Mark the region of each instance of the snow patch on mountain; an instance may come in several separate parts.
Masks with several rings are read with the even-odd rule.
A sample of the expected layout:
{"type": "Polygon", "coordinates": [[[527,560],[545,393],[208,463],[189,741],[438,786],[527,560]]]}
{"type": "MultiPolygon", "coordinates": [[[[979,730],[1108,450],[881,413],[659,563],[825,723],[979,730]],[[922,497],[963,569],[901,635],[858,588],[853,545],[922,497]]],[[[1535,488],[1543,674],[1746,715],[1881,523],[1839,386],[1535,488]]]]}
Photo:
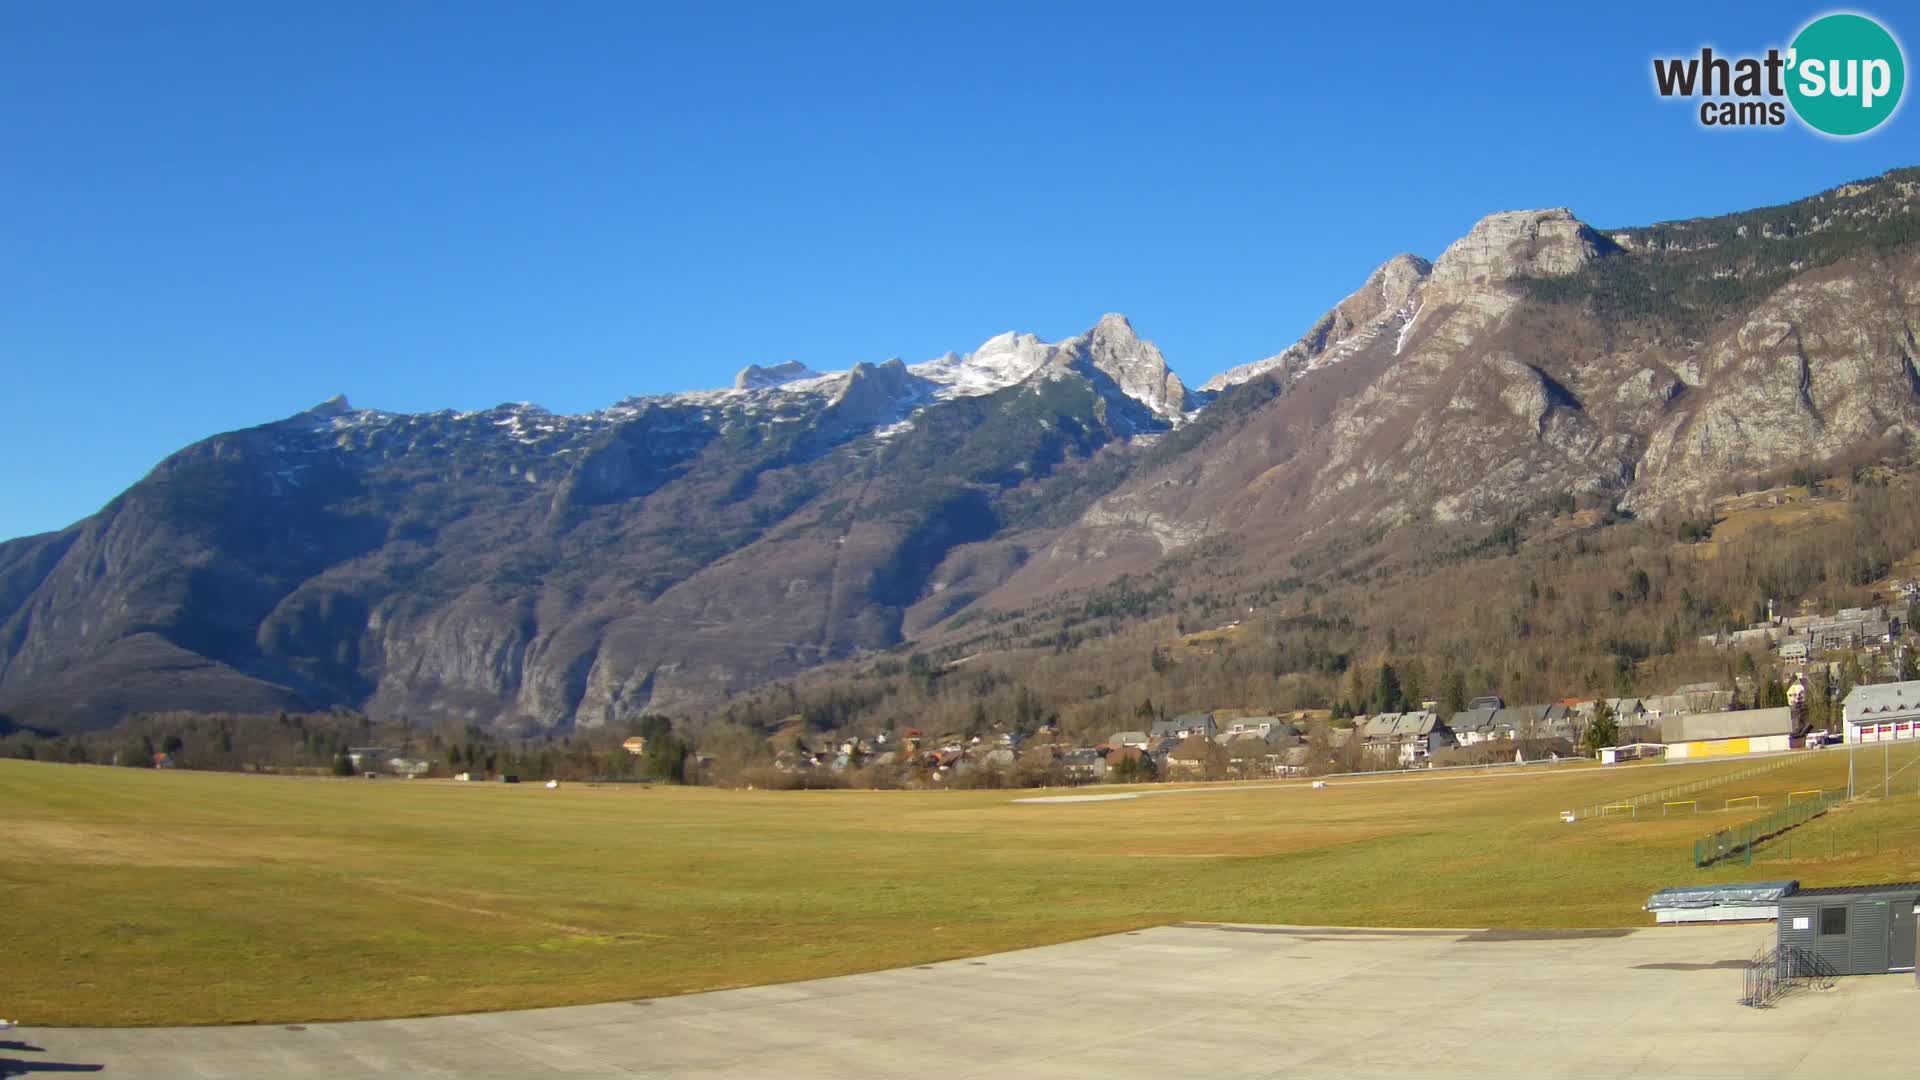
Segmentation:
{"type": "Polygon", "coordinates": [[[1396,334],[1394,355],[1401,353],[1418,313],[1427,282],[1433,271],[1432,265],[1417,256],[1402,254],[1379,266],[1361,287],[1321,317],[1296,343],[1280,353],[1226,370],[1202,385],[1202,393],[1216,393],[1276,370],[1295,377],[1337,364],[1367,348],[1390,330],[1396,334]]]}

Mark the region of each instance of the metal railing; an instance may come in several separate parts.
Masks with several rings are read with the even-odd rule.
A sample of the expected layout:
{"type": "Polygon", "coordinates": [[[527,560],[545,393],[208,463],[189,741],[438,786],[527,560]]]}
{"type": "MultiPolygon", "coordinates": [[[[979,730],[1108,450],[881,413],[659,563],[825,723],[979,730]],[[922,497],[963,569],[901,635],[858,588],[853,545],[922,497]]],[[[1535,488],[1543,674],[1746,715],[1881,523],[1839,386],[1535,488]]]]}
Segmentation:
{"type": "Polygon", "coordinates": [[[1593,803],[1562,815],[1575,820],[1606,816],[1608,811],[1624,811],[1635,817],[1640,808],[1654,806],[1687,795],[1778,770],[1804,759],[1791,754],[1771,758],[1729,773],[1721,773],[1683,784],[1669,786],[1626,798],[1593,803]]]}
{"type": "Polygon", "coordinates": [[[1740,1004],[1756,1008],[1768,1008],[1796,989],[1829,989],[1838,975],[1837,970],[1820,955],[1802,946],[1787,945],[1760,951],[1747,964],[1743,972],[1744,984],[1740,1004]]]}

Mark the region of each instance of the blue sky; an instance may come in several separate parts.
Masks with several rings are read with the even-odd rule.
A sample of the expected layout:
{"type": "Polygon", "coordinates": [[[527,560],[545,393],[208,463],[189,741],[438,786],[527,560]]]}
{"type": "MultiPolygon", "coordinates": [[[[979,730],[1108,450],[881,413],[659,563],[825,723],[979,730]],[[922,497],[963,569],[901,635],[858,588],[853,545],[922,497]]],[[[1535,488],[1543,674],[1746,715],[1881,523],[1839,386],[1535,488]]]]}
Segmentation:
{"type": "MultiPolygon", "coordinates": [[[[1839,143],[1798,130],[1708,131],[1651,91],[1651,56],[1782,46],[1818,5],[1590,5],[1584,10],[1344,3],[1304,17],[1274,5],[659,5],[628,3],[35,3],[0,4],[0,342],[10,405],[0,426],[0,537],[58,528],[92,512],[170,452],[203,436],[284,416],[338,393],[383,409],[476,408],[519,399],[579,412],[634,394],[725,385],[741,365],[799,359],[819,369],[968,348],[1007,328],[1063,337],[1123,310],[1189,382],[1280,349],[1393,253],[1436,254],[1486,212],[1565,204],[1596,225],[1634,224],[1784,201],[1920,159],[1911,106],[1869,138],[1839,143]]],[[[1882,8],[1896,34],[1919,32],[1882,8]]]]}

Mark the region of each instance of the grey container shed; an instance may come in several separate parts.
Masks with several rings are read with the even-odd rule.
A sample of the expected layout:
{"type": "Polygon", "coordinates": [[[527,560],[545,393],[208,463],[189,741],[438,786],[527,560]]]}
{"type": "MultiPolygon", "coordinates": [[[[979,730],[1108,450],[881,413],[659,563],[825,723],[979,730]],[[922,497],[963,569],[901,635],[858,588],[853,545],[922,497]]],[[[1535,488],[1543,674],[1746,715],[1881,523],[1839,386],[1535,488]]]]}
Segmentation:
{"type": "Polygon", "coordinates": [[[1920,901],[1920,883],[1803,889],[1780,898],[1777,935],[1783,953],[1789,945],[1819,957],[1834,975],[1878,974],[1914,970],[1916,956],[1915,907],[1920,901]]]}

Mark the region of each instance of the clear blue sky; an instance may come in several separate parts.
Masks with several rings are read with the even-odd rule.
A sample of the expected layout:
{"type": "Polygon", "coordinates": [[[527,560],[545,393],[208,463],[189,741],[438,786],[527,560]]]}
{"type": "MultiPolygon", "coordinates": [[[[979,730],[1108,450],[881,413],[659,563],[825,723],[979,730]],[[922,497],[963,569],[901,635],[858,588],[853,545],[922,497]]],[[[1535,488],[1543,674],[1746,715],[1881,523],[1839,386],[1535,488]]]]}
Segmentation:
{"type": "MultiPolygon", "coordinates": [[[[739,366],[796,358],[822,370],[896,355],[918,361],[1012,328],[1063,337],[1122,310],[1189,381],[1281,349],[1374,266],[1401,250],[1433,256],[1485,212],[1565,204],[1597,226],[1630,224],[1771,204],[1920,159],[1912,103],[1876,135],[1845,144],[1790,130],[1712,132],[1651,92],[1650,57],[1781,45],[1821,7],[1746,3],[1548,6],[1335,4],[1305,18],[1274,5],[685,5],[634,3],[116,3],[23,0],[0,8],[0,338],[8,406],[0,432],[0,537],[58,528],[92,512],[171,451],[211,433],[275,419],[344,391],[358,404],[409,412],[531,399],[557,411],[587,411],[631,394],[725,385],[739,366]]],[[[1895,33],[1920,34],[1920,19],[1885,7],[1895,33]]]]}

